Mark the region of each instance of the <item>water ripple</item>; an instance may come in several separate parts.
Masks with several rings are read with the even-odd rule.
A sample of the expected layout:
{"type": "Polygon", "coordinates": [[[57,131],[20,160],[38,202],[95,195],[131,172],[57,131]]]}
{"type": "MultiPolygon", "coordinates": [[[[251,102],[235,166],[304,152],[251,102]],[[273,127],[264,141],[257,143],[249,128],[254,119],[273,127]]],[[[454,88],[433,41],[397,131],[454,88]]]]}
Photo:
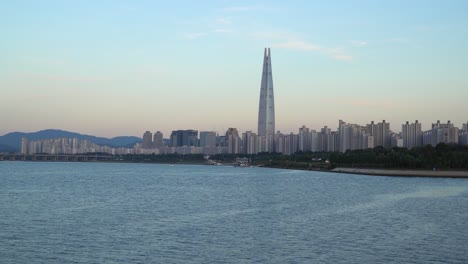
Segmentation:
{"type": "Polygon", "coordinates": [[[461,179],[438,179],[375,177],[260,168],[245,168],[194,166],[174,166],[145,164],[56,163],[0,162],[0,263],[468,263],[468,210],[468,181],[461,179]]]}

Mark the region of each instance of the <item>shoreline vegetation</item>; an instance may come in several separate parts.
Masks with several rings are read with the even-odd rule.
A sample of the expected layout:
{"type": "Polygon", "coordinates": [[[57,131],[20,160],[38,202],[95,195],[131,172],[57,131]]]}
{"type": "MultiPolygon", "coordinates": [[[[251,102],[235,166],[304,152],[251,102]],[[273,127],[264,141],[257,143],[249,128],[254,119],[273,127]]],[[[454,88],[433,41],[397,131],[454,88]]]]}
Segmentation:
{"type": "Polygon", "coordinates": [[[468,178],[468,171],[454,171],[448,170],[440,171],[420,170],[401,170],[379,169],[372,169],[350,168],[336,168],[330,171],[331,172],[351,174],[367,175],[374,176],[387,176],[410,177],[420,177],[443,178],[468,178]]]}
{"type": "MultiPolygon", "coordinates": [[[[335,152],[297,152],[291,155],[283,155],[279,153],[235,154],[218,154],[214,155],[192,154],[163,154],[159,155],[153,154],[146,155],[140,154],[117,155],[105,160],[94,160],[101,162],[155,163],[178,164],[232,165],[237,166],[249,166],[304,170],[354,174],[390,176],[421,177],[441,177],[468,178],[468,146],[439,144],[435,147],[427,146],[410,149],[402,148],[385,149],[381,147],[371,149],[347,151],[343,153],[335,152]]],[[[88,155],[110,155],[103,153],[88,153],[88,155]]]]}

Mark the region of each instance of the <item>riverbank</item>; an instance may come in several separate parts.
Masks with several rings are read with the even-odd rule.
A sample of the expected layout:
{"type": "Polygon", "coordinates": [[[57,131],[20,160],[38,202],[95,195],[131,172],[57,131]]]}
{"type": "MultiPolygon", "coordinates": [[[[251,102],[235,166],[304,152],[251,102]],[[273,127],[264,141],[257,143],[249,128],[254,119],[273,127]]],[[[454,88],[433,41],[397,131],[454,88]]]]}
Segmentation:
{"type": "MultiPolygon", "coordinates": [[[[260,167],[282,169],[297,170],[314,171],[332,173],[338,173],[353,174],[373,176],[383,176],[406,177],[420,177],[443,178],[468,178],[468,171],[442,171],[420,170],[398,170],[394,169],[350,168],[339,168],[331,169],[312,167],[290,166],[277,166],[255,165],[253,167],[260,167]]],[[[110,163],[129,163],[148,164],[189,165],[211,165],[206,163],[206,161],[183,161],[169,162],[159,161],[161,162],[138,160],[139,161],[125,160],[103,160],[83,161],[41,160],[37,160],[33,161],[29,160],[15,160],[13,161],[26,162],[87,162],[110,163]]],[[[233,166],[235,163],[222,163],[223,166],[233,166]]]]}
{"type": "Polygon", "coordinates": [[[329,171],[330,172],[340,173],[355,174],[363,175],[382,176],[387,176],[410,177],[420,177],[443,178],[468,178],[468,171],[446,171],[416,170],[412,170],[378,169],[373,169],[351,168],[336,168],[329,171]]]}

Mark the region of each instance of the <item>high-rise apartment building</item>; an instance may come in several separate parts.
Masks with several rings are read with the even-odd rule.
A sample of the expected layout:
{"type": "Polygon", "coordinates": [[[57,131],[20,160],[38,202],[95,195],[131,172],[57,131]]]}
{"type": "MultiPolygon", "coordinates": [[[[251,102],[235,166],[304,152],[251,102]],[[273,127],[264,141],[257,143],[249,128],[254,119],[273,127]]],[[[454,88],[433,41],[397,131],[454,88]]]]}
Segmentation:
{"type": "Polygon", "coordinates": [[[374,141],[374,137],[370,134],[366,128],[355,124],[347,124],[341,120],[339,122],[338,134],[339,132],[339,148],[338,148],[340,152],[344,152],[348,150],[364,149],[369,148],[373,148],[375,143],[374,141]]]}
{"type": "Polygon", "coordinates": [[[239,136],[238,132],[236,128],[229,128],[227,131],[225,136],[226,144],[228,148],[228,153],[231,154],[236,154],[240,153],[241,149],[241,140],[239,136]]]}
{"type": "Polygon", "coordinates": [[[374,143],[374,147],[381,146],[385,148],[390,148],[391,146],[390,133],[390,124],[385,122],[385,120],[384,120],[380,123],[375,124],[372,120],[371,124],[367,124],[366,128],[367,132],[370,136],[373,136],[374,143]]]}
{"type": "Polygon", "coordinates": [[[259,103],[258,126],[258,136],[265,136],[269,141],[275,133],[275,113],[274,102],[273,81],[272,77],[271,56],[270,48],[265,48],[264,54],[263,69],[261,83],[260,96],[259,103]]]}
{"type": "Polygon", "coordinates": [[[143,149],[151,149],[153,148],[152,133],[150,131],[146,131],[143,135],[143,139],[142,146],[143,149]]]}
{"type": "Polygon", "coordinates": [[[163,135],[163,133],[159,131],[158,131],[154,133],[153,140],[153,147],[156,148],[160,148],[164,146],[163,135]]]}
{"type": "Polygon", "coordinates": [[[403,148],[403,139],[401,134],[391,131],[389,137],[390,137],[391,145],[392,148],[395,147],[403,148]]]}
{"type": "Polygon", "coordinates": [[[300,129],[299,127],[298,142],[298,147],[299,151],[301,151],[306,152],[311,150],[310,147],[310,132],[309,128],[308,128],[303,125],[300,129]]]}
{"type": "Polygon", "coordinates": [[[417,119],[415,122],[410,124],[408,121],[406,123],[402,125],[402,134],[401,134],[403,141],[403,147],[410,149],[415,147],[422,146],[422,136],[421,123],[419,123],[417,119]]]}
{"type": "Polygon", "coordinates": [[[211,147],[216,146],[216,142],[217,138],[216,132],[212,131],[200,131],[200,147],[211,147]]]}
{"type": "Polygon", "coordinates": [[[283,134],[279,131],[278,130],[274,137],[274,139],[275,151],[279,153],[284,153],[284,134],[283,134]]]}
{"type": "Polygon", "coordinates": [[[445,124],[441,123],[438,119],[437,123],[433,123],[431,130],[425,131],[422,136],[423,140],[423,145],[430,145],[435,146],[440,143],[451,144],[457,144],[459,137],[458,128],[453,125],[450,120],[445,124]]]}
{"type": "Polygon", "coordinates": [[[170,138],[171,144],[172,147],[191,146],[198,146],[198,130],[175,130],[177,131],[172,131],[170,138]]]}
{"type": "Polygon", "coordinates": [[[21,137],[21,154],[24,155],[28,154],[28,142],[27,138],[23,137],[22,139],[21,137]]]}
{"type": "Polygon", "coordinates": [[[468,132],[468,122],[462,125],[462,131],[467,132],[468,132]]]}
{"type": "Polygon", "coordinates": [[[334,150],[330,150],[329,143],[331,135],[331,129],[326,126],[324,126],[321,130],[319,135],[318,142],[320,149],[320,151],[332,151],[334,150]]]}
{"type": "Polygon", "coordinates": [[[459,144],[462,145],[468,145],[468,122],[462,125],[462,131],[459,132],[459,144]]]}
{"type": "Polygon", "coordinates": [[[260,151],[258,151],[259,138],[256,134],[251,131],[246,131],[246,132],[242,134],[242,142],[243,146],[242,148],[244,153],[249,154],[256,154],[260,151]]]}

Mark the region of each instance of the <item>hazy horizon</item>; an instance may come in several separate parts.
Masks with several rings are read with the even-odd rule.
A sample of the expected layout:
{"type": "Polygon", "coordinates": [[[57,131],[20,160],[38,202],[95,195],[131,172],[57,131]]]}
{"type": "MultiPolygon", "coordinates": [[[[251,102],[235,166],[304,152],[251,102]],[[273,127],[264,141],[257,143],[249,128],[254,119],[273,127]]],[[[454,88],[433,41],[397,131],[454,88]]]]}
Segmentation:
{"type": "Polygon", "coordinates": [[[296,1],[291,2],[271,1],[205,1],[196,2],[104,1],[57,2],[53,1],[7,1],[0,4],[4,14],[0,17],[2,37],[0,46],[0,136],[14,131],[33,132],[45,129],[57,129],[110,138],[117,136],[142,136],[146,130],[163,132],[166,139],[172,130],[191,129],[223,133],[230,127],[236,127],[240,132],[257,130],[258,105],[264,48],[271,47],[276,117],[276,129],[284,133],[295,132],[303,125],[318,130],[325,125],[337,129],[339,119],[360,125],[385,120],[390,123],[392,131],[399,132],[403,122],[419,120],[425,130],[438,120],[444,123],[449,120],[459,127],[468,120],[468,77],[465,64],[468,59],[467,1],[402,1],[384,2],[364,1],[343,3],[338,1],[322,2],[296,1]]]}

